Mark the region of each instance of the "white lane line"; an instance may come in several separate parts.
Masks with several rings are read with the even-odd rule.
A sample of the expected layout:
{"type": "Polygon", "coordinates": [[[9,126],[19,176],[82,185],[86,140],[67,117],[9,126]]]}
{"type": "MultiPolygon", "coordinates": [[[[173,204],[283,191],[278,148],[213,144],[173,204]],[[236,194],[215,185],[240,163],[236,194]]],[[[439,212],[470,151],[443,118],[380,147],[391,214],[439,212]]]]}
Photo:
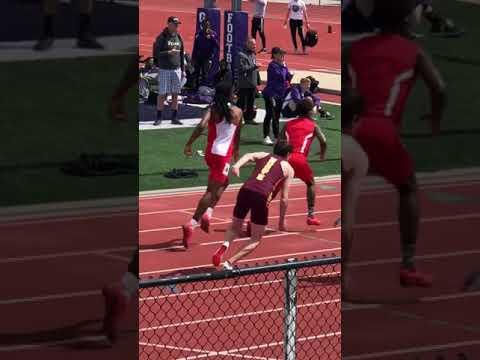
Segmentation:
{"type": "MultiPolygon", "coordinates": [[[[317,253],[329,253],[341,250],[340,246],[339,247],[332,248],[312,251],[283,254],[273,256],[261,257],[241,260],[238,262],[243,263],[252,262],[273,259],[283,258],[295,256],[307,255],[317,253]]],[[[145,272],[140,273],[140,275],[148,275],[164,273],[194,269],[205,267],[211,267],[213,264],[202,264],[204,265],[199,265],[186,267],[172,268],[160,270],[145,272]]]]}
{"type": "Polygon", "coordinates": [[[28,350],[33,350],[46,347],[52,347],[62,345],[79,343],[90,342],[108,342],[106,336],[103,335],[99,336],[86,336],[63,340],[47,342],[27,344],[7,346],[0,346],[0,352],[8,352],[28,350]]]}
{"type": "Polygon", "coordinates": [[[355,360],[378,359],[384,359],[388,356],[393,356],[409,354],[415,354],[427,352],[445,350],[464,347],[471,346],[475,346],[480,345],[480,340],[471,340],[473,341],[456,342],[434,345],[404,348],[381,352],[375,352],[356,355],[351,355],[343,356],[342,359],[347,360],[355,360]]]}
{"type": "Polygon", "coordinates": [[[133,246],[126,246],[124,247],[112,248],[92,250],[81,251],[67,252],[39,255],[33,255],[29,256],[17,257],[6,258],[0,259],[0,265],[3,264],[30,261],[35,261],[55,259],[67,257],[81,256],[90,255],[101,255],[112,252],[131,251],[135,250],[137,248],[133,246]]]}
{"type": "MultiPolygon", "coordinates": [[[[181,229],[183,224],[173,227],[161,227],[149,229],[139,230],[139,233],[144,233],[164,231],[181,229]]],[[[212,219],[218,220],[217,222],[213,222],[209,225],[221,225],[233,222],[231,219],[226,219],[213,216],[212,219]]],[[[329,210],[325,210],[319,211],[314,212],[314,214],[325,214],[341,212],[341,209],[333,209],[329,210]]],[[[306,211],[301,213],[286,214],[286,217],[306,216],[306,211]]],[[[177,210],[179,212],[185,213],[189,215],[193,215],[192,211],[196,209],[191,210],[187,209],[177,210]]],[[[273,216],[269,216],[269,219],[277,219],[280,217],[277,215],[273,216]]]]}
{"type": "MultiPolygon", "coordinates": [[[[234,285],[226,287],[218,287],[210,288],[206,290],[202,290],[182,292],[177,294],[161,295],[158,296],[140,297],[140,302],[171,298],[171,297],[176,298],[182,296],[187,296],[203,294],[205,293],[210,294],[214,292],[220,292],[226,290],[230,291],[234,289],[249,288],[257,286],[270,285],[274,284],[283,283],[284,279],[279,279],[275,280],[251,283],[240,285],[234,285]]],[[[318,275],[313,275],[302,277],[300,281],[307,279],[321,278],[335,276],[340,275],[340,272],[331,272],[318,275]]]]}
{"type": "MultiPolygon", "coordinates": [[[[270,347],[280,346],[284,345],[284,341],[277,341],[269,343],[257,345],[252,345],[247,347],[235,349],[226,350],[218,352],[210,352],[209,354],[205,354],[197,356],[192,356],[181,358],[175,360],[191,360],[195,359],[221,355],[226,356],[240,356],[235,353],[267,348],[270,347]]],[[[309,341],[322,339],[327,337],[340,336],[342,332],[333,332],[329,333],[309,336],[307,337],[301,337],[295,340],[298,343],[309,341]]],[[[240,355],[243,357],[248,355],[240,355]]],[[[278,358],[273,359],[278,360],[278,358]]]]}
{"type": "MultiPolygon", "coordinates": [[[[143,332],[156,330],[160,329],[173,328],[181,326],[186,326],[225,320],[245,317],[262,315],[277,312],[282,312],[286,310],[283,306],[278,308],[270,309],[248,312],[217,317],[195,320],[184,322],[174,323],[143,328],[139,328],[139,332],[143,332]]],[[[340,299],[331,299],[333,300],[328,300],[298,305],[296,309],[306,308],[337,303],[340,303],[340,299]]]]}

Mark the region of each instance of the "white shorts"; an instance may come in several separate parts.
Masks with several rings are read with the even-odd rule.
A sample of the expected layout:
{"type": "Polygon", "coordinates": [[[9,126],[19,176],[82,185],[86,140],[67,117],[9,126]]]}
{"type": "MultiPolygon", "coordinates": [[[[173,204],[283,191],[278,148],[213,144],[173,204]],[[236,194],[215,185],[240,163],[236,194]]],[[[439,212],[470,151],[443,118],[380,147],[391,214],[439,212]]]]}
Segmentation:
{"type": "Polygon", "coordinates": [[[158,78],[158,89],[159,95],[176,94],[180,94],[182,87],[182,72],[180,68],[173,70],[159,69],[158,78]]]}

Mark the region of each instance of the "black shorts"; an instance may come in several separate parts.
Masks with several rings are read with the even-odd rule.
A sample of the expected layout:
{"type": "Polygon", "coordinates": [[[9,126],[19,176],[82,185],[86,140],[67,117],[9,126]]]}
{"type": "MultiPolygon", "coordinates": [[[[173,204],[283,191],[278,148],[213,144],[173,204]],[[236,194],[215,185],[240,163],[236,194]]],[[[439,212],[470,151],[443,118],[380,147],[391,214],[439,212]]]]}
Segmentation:
{"type": "Polygon", "coordinates": [[[251,213],[251,221],[253,224],[266,226],[268,223],[268,203],[267,198],[258,194],[258,193],[242,187],[239,192],[237,198],[236,204],[234,210],[233,216],[239,219],[244,220],[250,210],[251,213]]]}
{"type": "Polygon", "coordinates": [[[264,18],[257,17],[253,17],[252,20],[252,34],[255,34],[258,30],[258,32],[263,33],[264,31],[264,18]]]}

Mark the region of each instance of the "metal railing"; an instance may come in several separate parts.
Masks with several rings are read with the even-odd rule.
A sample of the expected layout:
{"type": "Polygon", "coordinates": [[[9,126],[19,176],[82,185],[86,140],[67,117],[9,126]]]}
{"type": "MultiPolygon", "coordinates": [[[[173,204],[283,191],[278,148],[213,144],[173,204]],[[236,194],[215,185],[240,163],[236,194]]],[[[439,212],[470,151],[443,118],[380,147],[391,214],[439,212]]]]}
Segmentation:
{"type": "Polygon", "coordinates": [[[300,261],[292,260],[286,263],[251,267],[226,271],[204,273],[141,281],[140,286],[139,325],[139,360],[169,359],[230,359],[234,358],[279,360],[340,359],[340,331],[341,327],[340,310],[340,257],[326,257],[318,259],[300,261]]]}

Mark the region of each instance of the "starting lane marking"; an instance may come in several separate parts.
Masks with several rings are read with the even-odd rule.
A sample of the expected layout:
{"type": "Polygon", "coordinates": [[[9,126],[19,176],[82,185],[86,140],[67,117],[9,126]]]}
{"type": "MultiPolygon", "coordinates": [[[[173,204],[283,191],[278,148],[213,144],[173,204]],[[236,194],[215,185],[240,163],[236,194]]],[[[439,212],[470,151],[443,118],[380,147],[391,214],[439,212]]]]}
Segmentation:
{"type": "MultiPolygon", "coordinates": [[[[283,279],[269,281],[257,282],[240,285],[235,285],[223,287],[218,287],[210,288],[207,290],[200,290],[184,292],[176,294],[163,295],[146,297],[140,297],[139,300],[141,302],[151,301],[160,299],[164,299],[168,298],[173,297],[177,298],[181,296],[188,296],[201,294],[205,293],[220,292],[226,290],[239,289],[241,288],[268,285],[279,283],[283,283],[283,279]]],[[[304,281],[304,279],[310,279],[328,277],[340,275],[340,272],[331,272],[318,275],[312,275],[301,277],[300,281],[304,281]]]]}
{"type": "MultiPolygon", "coordinates": [[[[195,208],[182,208],[184,209],[179,209],[163,210],[140,213],[139,212],[139,216],[143,216],[161,214],[170,214],[173,212],[177,212],[194,211],[197,209],[195,208]]],[[[316,196],[317,199],[333,198],[337,197],[341,197],[341,193],[335,193],[337,194],[323,195],[316,196]]],[[[215,206],[215,209],[219,208],[223,208],[234,207],[236,203],[231,203],[227,204],[223,204],[215,206]]],[[[306,200],[306,197],[300,197],[296,198],[293,198],[289,199],[289,203],[291,201],[295,201],[306,200]]],[[[277,203],[281,201],[277,199],[278,200],[274,200],[270,202],[272,203],[277,203]]]]}
{"type": "MultiPolygon", "coordinates": [[[[244,317],[255,316],[259,315],[285,311],[285,307],[280,307],[278,308],[270,309],[248,312],[217,317],[195,320],[184,322],[174,323],[144,328],[140,328],[138,332],[144,332],[175,327],[186,326],[192,325],[232,319],[244,317]]],[[[337,299],[327,300],[311,303],[297,305],[297,309],[304,308],[314,307],[316,306],[333,304],[342,302],[339,298],[337,299]]]]}
{"type": "MultiPolygon", "coordinates": [[[[287,254],[283,254],[272,256],[263,257],[248,259],[244,259],[237,262],[241,263],[245,263],[255,261],[261,261],[265,260],[283,258],[302,255],[308,255],[316,253],[322,253],[333,252],[341,250],[341,247],[334,248],[326,249],[304,252],[293,253],[287,254]]],[[[140,273],[140,275],[147,275],[165,273],[179,271],[187,270],[196,269],[204,267],[211,267],[213,264],[202,264],[204,265],[199,265],[187,267],[173,268],[153,271],[145,272],[140,273]]],[[[276,236],[283,235],[284,237],[284,234],[280,234],[276,236]]]]}
{"type": "MultiPolygon", "coordinates": [[[[139,233],[143,233],[156,232],[162,231],[177,230],[181,229],[183,224],[173,227],[165,227],[155,228],[149,229],[139,230],[139,233]]],[[[211,217],[220,221],[210,223],[210,225],[221,225],[230,223],[233,221],[230,219],[226,219],[213,216],[211,217]]],[[[314,214],[324,214],[341,212],[341,209],[330,209],[332,210],[315,211],[314,214]]],[[[301,213],[287,214],[286,217],[306,216],[306,211],[301,213]]],[[[188,210],[177,210],[177,212],[182,212],[192,216],[192,212],[188,210]]],[[[274,216],[269,216],[268,219],[276,219],[280,216],[276,215],[274,216]]],[[[194,210],[196,209],[191,209],[194,210]]]]}
{"type": "MultiPolygon", "coordinates": [[[[268,343],[241,348],[228,350],[213,354],[209,355],[201,355],[196,357],[192,357],[180,358],[176,360],[187,360],[208,357],[218,355],[234,356],[235,353],[266,348],[271,347],[284,345],[284,341],[278,341],[276,342],[268,343]]],[[[334,332],[330,333],[309,336],[307,337],[303,337],[296,339],[296,343],[308,341],[317,340],[330,337],[339,336],[341,335],[341,332],[334,332]]],[[[246,356],[245,354],[241,356],[246,356]]]]}
{"type": "Polygon", "coordinates": [[[341,357],[345,360],[357,360],[376,359],[380,358],[382,359],[387,356],[392,356],[409,354],[413,354],[417,355],[419,353],[434,351],[446,350],[454,348],[469,346],[475,346],[480,345],[480,340],[472,340],[474,341],[456,342],[437,345],[434,345],[415,347],[406,348],[388,351],[372,353],[368,353],[357,355],[351,355],[341,357]]]}

